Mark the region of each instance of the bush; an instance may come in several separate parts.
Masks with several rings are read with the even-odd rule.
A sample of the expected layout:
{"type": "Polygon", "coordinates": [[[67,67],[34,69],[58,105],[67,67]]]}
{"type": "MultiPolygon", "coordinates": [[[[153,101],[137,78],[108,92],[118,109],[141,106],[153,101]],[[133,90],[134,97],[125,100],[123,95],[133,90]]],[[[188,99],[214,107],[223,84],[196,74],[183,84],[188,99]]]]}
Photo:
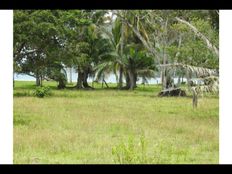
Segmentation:
{"type": "Polygon", "coordinates": [[[40,98],[44,98],[43,97],[51,95],[50,88],[48,87],[37,87],[35,91],[34,90],[34,95],[40,98]]]}
{"type": "Polygon", "coordinates": [[[147,147],[145,139],[143,135],[140,139],[139,143],[135,143],[134,138],[132,137],[129,138],[128,143],[129,144],[122,143],[112,148],[112,154],[114,157],[114,161],[115,163],[124,164],[143,164],[150,163],[148,162],[152,160],[147,156],[147,147]]]}

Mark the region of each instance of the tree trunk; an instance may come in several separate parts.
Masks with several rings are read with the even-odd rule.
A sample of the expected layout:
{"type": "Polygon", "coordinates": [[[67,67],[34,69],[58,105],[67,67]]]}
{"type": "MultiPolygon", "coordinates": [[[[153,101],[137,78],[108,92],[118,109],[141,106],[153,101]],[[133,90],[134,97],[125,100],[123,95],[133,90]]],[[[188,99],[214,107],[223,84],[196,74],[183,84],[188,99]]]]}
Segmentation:
{"type": "Polygon", "coordinates": [[[88,85],[87,78],[88,80],[88,76],[87,72],[84,72],[83,75],[83,84],[84,88],[86,88],[91,87],[88,85]]]}
{"type": "Polygon", "coordinates": [[[103,84],[104,80],[104,75],[103,73],[102,82],[102,89],[104,86],[104,82],[103,84]]]}
{"type": "MultiPolygon", "coordinates": [[[[160,75],[160,84],[163,84],[163,70],[161,68],[160,75]]],[[[158,83],[157,82],[157,84],[158,84],[158,83]]]]}
{"type": "Polygon", "coordinates": [[[87,78],[88,80],[89,69],[86,69],[83,71],[82,72],[80,68],[78,68],[78,76],[76,88],[80,89],[83,88],[92,88],[92,87],[88,85],[87,78]]]}
{"type": "Polygon", "coordinates": [[[129,70],[128,72],[130,81],[130,88],[128,89],[133,90],[136,86],[136,75],[134,71],[133,70],[129,70]]]}
{"type": "MultiPolygon", "coordinates": [[[[120,43],[120,54],[121,58],[123,57],[124,49],[124,33],[125,35],[124,26],[125,25],[122,21],[121,28],[121,36],[120,40],[121,38],[120,43]]],[[[122,65],[120,65],[119,72],[119,81],[118,88],[121,89],[123,85],[123,78],[122,80],[123,76],[123,69],[122,65]]]]}
{"type": "Polygon", "coordinates": [[[162,87],[164,89],[162,90],[167,89],[167,75],[166,70],[164,67],[162,74],[162,87]]]}
{"type": "MultiPolygon", "coordinates": [[[[163,90],[166,89],[167,89],[167,72],[166,67],[163,67],[162,70],[162,86],[163,90]]],[[[167,62],[168,64],[167,59],[165,51],[165,48],[163,48],[163,65],[167,64],[167,62]]]]}
{"type": "Polygon", "coordinates": [[[122,82],[123,74],[123,69],[120,65],[119,74],[119,79],[118,88],[121,89],[122,88],[122,84],[123,80],[122,82]]]}
{"type": "Polygon", "coordinates": [[[137,86],[137,73],[134,73],[134,88],[138,87],[137,86]]]}
{"type": "Polygon", "coordinates": [[[77,83],[76,88],[80,89],[84,87],[82,85],[83,79],[83,72],[79,69],[81,68],[78,68],[78,72],[77,83]]]}
{"type": "Polygon", "coordinates": [[[37,73],[36,78],[36,86],[40,86],[41,84],[40,77],[37,73]]]}
{"type": "Polygon", "coordinates": [[[196,108],[198,104],[198,96],[196,91],[195,90],[191,90],[193,91],[193,101],[192,99],[193,103],[193,108],[196,108]]]}
{"type": "Polygon", "coordinates": [[[126,87],[124,88],[129,89],[130,87],[130,78],[128,72],[126,72],[126,87]]]}
{"type": "Polygon", "coordinates": [[[106,81],[105,80],[104,78],[103,81],[105,84],[108,89],[109,87],[106,81]]]}
{"type": "Polygon", "coordinates": [[[63,80],[61,79],[57,82],[59,82],[58,85],[58,89],[64,89],[65,88],[65,84],[63,80]]]}
{"type": "Polygon", "coordinates": [[[161,97],[168,96],[186,96],[186,92],[180,88],[170,88],[168,89],[163,90],[157,95],[161,97]]]}
{"type": "Polygon", "coordinates": [[[212,44],[208,38],[200,32],[199,31],[197,28],[187,21],[184,20],[177,17],[175,17],[175,19],[182,23],[186,24],[196,35],[204,41],[205,41],[205,42],[207,46],[215,55],[219,56],[219,49],[213,44],[212,44]]]}
{"type": "Polygon", "coordinates": [[[88,85],[87,78],[88,80],[89,69],[88,69],[84,71],[83,76],[83,84],[84,88],[92,88],[92,87],[88,85]]]}
{"type": "Polygon", "coordinates": [[[141,34],[139,30],[136,29],[138,28],[133,27],[133,25],[129,23],[130,22],[124,19],[127,24],[132,30],[134,34],[138,37],[146,49],[150,52],[151,52],[152,55],[157,58],[157,59],[159,63],[159,58],[157,53],[155,49],[150,42],[151,41],[146,41],[146,40],[141,34]]]}
{"type": "Polygon", "coordinates": [[[41,74],[40,79],[40,85],[42,88],[42,84],[43,78],[41,74]]]}

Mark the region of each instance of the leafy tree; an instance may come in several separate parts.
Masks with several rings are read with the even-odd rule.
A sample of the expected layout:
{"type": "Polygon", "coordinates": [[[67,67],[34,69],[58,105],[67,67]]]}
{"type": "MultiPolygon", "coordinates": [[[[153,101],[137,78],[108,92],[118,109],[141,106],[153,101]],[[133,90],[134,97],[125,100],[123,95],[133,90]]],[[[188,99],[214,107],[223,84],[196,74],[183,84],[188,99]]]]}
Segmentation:
{"type": "Polygon", "coordinates": [[[59,11],[43,10],[27,10],[23,11],[15,11],[14,14],[14,60],[17,65],[21,67],[21,73],[25,73],[32,76],[36,78],[36,86],[42,85],[42,80],[45,78],[49,78],[48,75],[47,70],[51,67],[54,62],[60,62],[59,49],[60,51],[61,45],[60,38],[59,11]]]}
{"type": "Polygon", "coordinates": [[[91,88],[86,80],[90,77],[96,77],[96,80],[101,80],[107,85],[105,79],[109,74],[114,73],[117,80],[119,89],[129,89],[133,90],[136,86],[138,78],[142,78],[144,83],[149,78],[155,77],[155,74],[160,74],[162,81],[162,89],[165,90],[180,86],[180,79],[185,77],[196,101],[200,90],[211,91],[215,91],[218,81],[219,57],[218,40],[219,21],[218,20],[219,14],[217,10],[61,10],[16,10],[14,13],[14,71],[18,73],[25,73],[36,78],[36,84],[41,86],[44,79],[50,80],[54,80],[58,82],[58,88],[65,88],[67,80],[67,76],[65,68],[75,68],[78,74],[76,88],[91,88]],[[204,83],[204,87],[193,83],[193,79],[201,79],[204,83]],[[179,77],[179,84],[174,84],[173,78],[179,77]],[[123,86],[123,78],[126,82],[126,86],[123,86]],[[216,72],[212,74],[211,71],[216,72]]]}

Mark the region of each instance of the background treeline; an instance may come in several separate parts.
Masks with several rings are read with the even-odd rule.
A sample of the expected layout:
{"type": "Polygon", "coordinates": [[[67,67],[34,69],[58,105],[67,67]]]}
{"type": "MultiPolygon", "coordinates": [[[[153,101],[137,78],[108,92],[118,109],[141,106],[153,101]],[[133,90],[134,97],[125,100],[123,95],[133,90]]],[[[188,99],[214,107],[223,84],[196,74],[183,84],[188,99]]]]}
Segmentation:
{"type": "Polygon", "coordinates": [[[110,74],[115,74],[117,82],[117,89],[134,89],[139,78],[141,78],[143,83],[147,83],[147,79],[160,75],[162,84],[163,90],[179,86],[182,78],[186,78],[189,85],[194,87],[192,78],[202,78],[204,83],[201,87],[193,90],[201,89],[210,91],[214,89],[218,77],[219,61],[219,55],[218,51],[219,45],[219,12],[216,10],[14,10],[14,73],[23,73],[35,77],[37,86],[42,86],[42,80],[54,80],[58,82],[58,88],[61,89],[65,88],[67,83],[67,69],[74,68],[78,74],[77,81],[75,85],[76,89],[87,88],[92,88],[88,83],[87,78],[92,77],[97,81],[103,81],[110,74]],[[179,79],[177,84],[174,84],[174,77],[179,79]]]}

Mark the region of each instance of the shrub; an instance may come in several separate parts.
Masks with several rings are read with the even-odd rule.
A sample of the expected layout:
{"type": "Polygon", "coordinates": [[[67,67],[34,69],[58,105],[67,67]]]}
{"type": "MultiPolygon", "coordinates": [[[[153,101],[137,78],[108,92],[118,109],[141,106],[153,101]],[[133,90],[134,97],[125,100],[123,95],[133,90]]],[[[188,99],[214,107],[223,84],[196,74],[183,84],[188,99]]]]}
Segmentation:
{"type": "Polygon", "coordinates": [[[130,137],[128,141],[128,144],[122,143],[112,148],[112,154],[114,157],[114,161],[115,163],[126,164],[134,164],[149,163],[150,160],[147,155],[147,147],[146,142],[144,137],[143,135],[140,139],[139,143],[135,143],[134,140],[134,138],[130,137]]]}
{"type": "Polygon", "coordinates": [[[37,87],[35,91],[34,90],[34,95],[40,98],[44,98],[43,97],[51,95],[50,88],[48,87],[37,87]]]}

